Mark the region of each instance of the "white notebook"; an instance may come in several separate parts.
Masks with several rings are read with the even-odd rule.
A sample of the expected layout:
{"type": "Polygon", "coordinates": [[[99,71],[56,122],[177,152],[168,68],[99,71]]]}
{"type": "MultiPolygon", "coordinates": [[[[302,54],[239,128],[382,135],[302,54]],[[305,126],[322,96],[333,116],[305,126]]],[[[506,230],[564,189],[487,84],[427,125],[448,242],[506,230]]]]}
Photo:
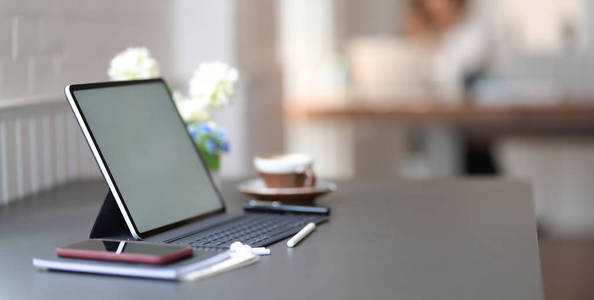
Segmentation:
{"type": "Polygon", "coordinates": [[[169,264],[161,265],[155,265],[131,263],[115,262],[57,257],[55,254],[46,258],[33,258],[33,265],[39,269],[63,271],[100,274],[158,279],[171,280],[195,280],[250,264],[258,260],[257,256],[243,253],[239,254],[228,251],[220,252],[194,251],[193,257],[169,264]]]}

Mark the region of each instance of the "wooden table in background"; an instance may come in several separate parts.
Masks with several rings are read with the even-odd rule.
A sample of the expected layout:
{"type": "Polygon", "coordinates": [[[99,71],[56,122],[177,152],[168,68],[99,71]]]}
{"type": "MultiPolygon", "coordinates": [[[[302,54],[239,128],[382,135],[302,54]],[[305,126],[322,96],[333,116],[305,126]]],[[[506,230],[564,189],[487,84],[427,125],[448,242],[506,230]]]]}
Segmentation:
{"type": "MultiPolygon", "coordinates": [[[[566,133],[570,132],[581,133],[594,133],[594,105],[580,104],[566,104],[535,106],[480,106],[467,104],[452,106],[426,104],[412,105],[393,104],[371,105],[357,104],[335,105],[289,104],[284,111],[289,120],[295,121],[311,119],[343,119],[347,118],[388,119],[414,125],[448,125],[465,131],[500,134],[517,133],[566,133]]],[[[315,101],[309,101],[306,103],[324,103],[323,98],[315,101]]]]}

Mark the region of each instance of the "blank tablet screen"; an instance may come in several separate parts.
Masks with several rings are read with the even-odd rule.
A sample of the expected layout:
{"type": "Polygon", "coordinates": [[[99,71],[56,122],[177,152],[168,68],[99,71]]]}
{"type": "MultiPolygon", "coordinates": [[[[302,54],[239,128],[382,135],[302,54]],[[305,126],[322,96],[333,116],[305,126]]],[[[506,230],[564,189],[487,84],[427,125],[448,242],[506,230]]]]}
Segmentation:
{"type": "Polygon", "coordinates": [[[164,83],[160,81],[150,81],[136,84],[85,89],[74,88],[72,92],[105,163],[140,234],[160,227],[221,209],[223,205],[191,140],[164,83]]]}

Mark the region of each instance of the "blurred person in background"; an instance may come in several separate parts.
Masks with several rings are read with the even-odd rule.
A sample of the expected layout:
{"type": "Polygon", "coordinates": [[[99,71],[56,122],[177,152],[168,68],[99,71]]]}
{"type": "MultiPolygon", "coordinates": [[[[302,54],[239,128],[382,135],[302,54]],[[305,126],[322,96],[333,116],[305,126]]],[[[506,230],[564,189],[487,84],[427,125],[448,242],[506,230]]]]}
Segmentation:
{"type": "Polygon", "coordinates": [[[481,17],[477,1],[463,0],[411,0],[404,18],[403,34],[410,40],[427,50],[431,58],[428,75],[428,80],[435,96],[447,103],[459,104],[472,86],[473,82],[485,72],[492,54],[489,50],[492,43],[487,19],[481,17]]]}

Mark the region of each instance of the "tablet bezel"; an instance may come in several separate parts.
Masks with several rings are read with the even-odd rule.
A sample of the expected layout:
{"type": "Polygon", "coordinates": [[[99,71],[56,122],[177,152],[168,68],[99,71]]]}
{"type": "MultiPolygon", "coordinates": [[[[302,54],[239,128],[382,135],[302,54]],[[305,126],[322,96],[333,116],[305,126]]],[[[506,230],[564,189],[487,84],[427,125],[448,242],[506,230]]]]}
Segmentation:
{"type": "MultiPolygon", "coordinates": [[[[104,82],[81,84],[73,84],[65,87],[65,95],[88,145],[105,180],[120,210],[132,236],[137,239],[145,239],[153,235],[161,233],[171,229],[185,225],[225,212],[226,208],[225,204],[218,188],[214,183],[212,178],[197,148],[194,147],[196,154],[207,174],[211,184],[214,188],[218,199],[221,204],[221,208],[217,210],[185,219],[143,232],[139,231],[130,213],[98,145],[77,101],[74,92],[80,90],[84,90],[111,87],[130,85],[135,85],[158,82],[162,84],[167,91],[171,104],[175,106],[175,103],[165,81],[160,78],[140,80],[104,82]]],[[[186,129],[186,124],[178,113],[180,124],[186,129]]],[[[192,137],[187,130],[185,130],[190,141],[192,141],[192,137]]]]}

